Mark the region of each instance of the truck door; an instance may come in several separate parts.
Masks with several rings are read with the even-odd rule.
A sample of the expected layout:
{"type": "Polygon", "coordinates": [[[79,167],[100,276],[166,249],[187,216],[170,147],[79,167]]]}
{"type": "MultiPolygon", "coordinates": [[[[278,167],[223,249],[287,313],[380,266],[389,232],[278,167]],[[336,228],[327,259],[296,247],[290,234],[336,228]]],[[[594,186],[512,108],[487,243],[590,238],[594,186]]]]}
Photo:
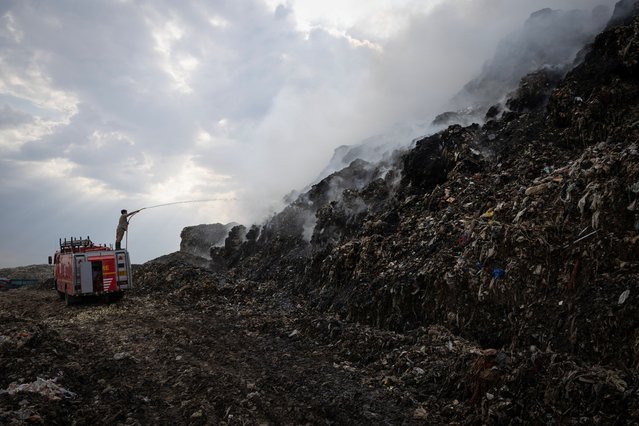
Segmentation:
{"type": "Polygon", "coordinates": [[[93,293],[102,292],[103,288],[103,280],[102,261],[93,260],[89,262],[91,263],[92,288],[93,293]]]}
{"type": "Polygon", "coordinates": [[[81,291],[83,294],[88,293],[93,293],[92,267],[92,263],[83,258],[78,260],[78,265],[80,269],[80,275],[81,291]]]}

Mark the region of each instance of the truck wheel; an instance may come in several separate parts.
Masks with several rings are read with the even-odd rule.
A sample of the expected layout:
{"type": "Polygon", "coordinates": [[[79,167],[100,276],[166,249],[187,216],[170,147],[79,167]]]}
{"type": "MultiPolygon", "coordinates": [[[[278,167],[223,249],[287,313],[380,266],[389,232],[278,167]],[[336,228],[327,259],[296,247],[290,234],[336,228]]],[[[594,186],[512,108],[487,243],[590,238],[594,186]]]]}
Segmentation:
{"type": "Polygon", "coordinates": [[[109,303],[116,302],[122,299],[124,293],[121,291],[117,291],[119,292],[114,292],[109,294],[108,297],[108,301],[109,303]]]}
{"type": "Polygon", "coordinates": [[[58,284],[56,280],[54,280],[54,287],[56,290],[60,299],[63,300],[64,298],[64,293],[58,289],[58,284]]]}
{"type": "Polygon", "coordinates": [[[70,307],[73,302],[73,297],[69,295],[69,294],[65,292],[64,295],[65,300],[65,304],[68,308],[69,305],[70,307]]]}

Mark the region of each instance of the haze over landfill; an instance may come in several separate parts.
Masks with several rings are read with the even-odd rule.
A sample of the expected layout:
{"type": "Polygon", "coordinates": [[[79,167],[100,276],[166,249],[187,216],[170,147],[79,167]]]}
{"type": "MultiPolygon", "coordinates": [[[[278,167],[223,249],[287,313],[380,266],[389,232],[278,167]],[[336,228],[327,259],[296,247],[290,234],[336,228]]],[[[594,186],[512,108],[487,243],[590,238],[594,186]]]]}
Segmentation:
{"type": "MultiPolygon", "coordinates": [[[[59,237],[90,235],[95,242],[113,242],[119,210],[194,199],[230,198],[234,201],[176,206],[150,211],[133,218],[129,240],[132,259],[136,264],[178,249],[180,229],[188,225],[218,222],[258,222],[280,208],[285,194],[315,182],[337,148],[382,133],[398,123],[428,123],[463,85],[481,71],[482,65],[494,55],[498,40],[521,25],[533,11],[549,6],[555,8],[588,7],[613,1],[498,1],[494,0],[436,1],[333,1],[319,2],[246,0],[206,2],[126,1],[69,2],[4,1],[0,6],[0,193],[3,206],[1,216],[0,267],[42,263],[55,249],[59,237]]],[[[396,142],[407,144],[411,137],[396,142]]]]}
{"type": "MultiPolygon", "coordinates": [[[[37,134],[54,116],[24,118],[31,104],[13,93],[3,108],[15,140],[23,138],[3,162],[34,166],[4,180],[3,190],[30,189],[31,198],[17,199],[2,210],[22,217],[0,222],[15,229],[8,240],[16,254],[30,245],[25,229],[37,224],[58,230],[70,224],[113,230],[110,207],[78,223],[93,197],[146,207],[133,221],[129,249],[142,259],[156,250],[163,255],[131,266],[126,253],[83,240],[64,243],[54,257],[54,263],[0,269],[0,424],[401,425],[639,424],[639,44],[639,0],[619,0],[612,4],[570,3],[575,9],[544,8],[540,2],[511,32],[506,28],[527,3],[490,1],[429,3],[430,10],[415,11],[413,2],[386,9],[348,9],[349,3],[328,4],[344,14],[327,15],[325,10],[268,4],[257,7],[264,19],[245,21],[240,34],[259,34],[259,44],[270,50],[248,49],[253,39],[189,38],[189,32],[202,17],[222,34],[239,34],[228,9],[183,9],[160,13],[144,3],[122,3],[121,21],[171,16],[170,31],[150,39],[167,60],[161,69],[173,90],[162,89],[153,78],[117,81],[132,90],[101,92],[78,72],[69,77],[51,50],[38,50],[31,62],[46,65],[54,102],[69,102],[68,120],[37,134]],[[107,173],[108,151],[120,141],[124,153],[141,155],[145,169],[128,162],[121,175],[107,173]],[[97,123],[122,140],[80,137],[97,123]],[[32,203],[64,197],[79,200],[59,210],[51,203],[31,212],[32,203]],[[179,181],[181,153],[191,160],[188,177],[179,181]],[[202,139],[179,139],[195,123],[202,139]],[[221,144],[217,111],[229,127],[221,144]],[[172,235],[180,240],[179,249],[158,242],[172,235]],[[229,63],[201,62],[212,51],[229,63]],[[172,104],[146,105],[149,98],[162,102],[169,93],[172,104]],[[490,34],[506,34],[490,50],[490,34]],[[66,164],[68,169],[43,168],[50,161],[66,164]],[[191,199],[224,198],[224,203],[195,202],[191,199]],[[284,53],[270,47],[294,40],[284,53]],[[169,174],[157,168],[158,162],[175,166],[169,174]],[[129,100],[121,112],[111,100],[129,100]],[[28,171],[51,180],[43,186],[28,171]],[[146,236],[144,227],[165,218],[146,236]],[[66,225],[45,222],[64,215],[66,225]],[[83,121],[89,104],[94,121],[83,121]],[[178,192],[192,200],[171,201],[178,192]],[[472,76],[453,88],[464,72],[472,76]],[[179,228],[175,217],[193,226],[179,228]],[[15,126],[34,131],[25,137],[15,126]],[[226,75],[222,86],[211,82],[226,75]]],[[[14,42],[27,39],[17,22],[36,18],[34,28],[63,27],[82,10],[18,14],[24,3],[16,3],[3,19],[14,42]]],[[[77,36],[64,47],[86,54],[78,63],[106,78],[110,61],[92,67],[94,55],[77,36]]],[[[5,79],[16,94],[22,80],[38,74],[13,71],[5,79]]],[[[127,61],[133,70],[146,70],[152,55],[127,61]]],[[[122,215],[117,239],[123,236],[127,215],[122,215]]],[[[55,33],[39,43],[53,47],[55,33]]]]}

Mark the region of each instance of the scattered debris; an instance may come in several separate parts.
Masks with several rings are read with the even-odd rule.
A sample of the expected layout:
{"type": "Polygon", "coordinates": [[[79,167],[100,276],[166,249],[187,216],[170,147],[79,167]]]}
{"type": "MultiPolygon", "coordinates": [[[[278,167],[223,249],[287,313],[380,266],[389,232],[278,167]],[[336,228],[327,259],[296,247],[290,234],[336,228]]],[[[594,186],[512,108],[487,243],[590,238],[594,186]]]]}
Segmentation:
{"type": "MultiPolygon", "coordinates": [[[[639,190],[639,146],[637,2],[622,1],[614,14],[620,26],[607,29],[580,55],[581,63],[566,75],[551,66],[526,76],[504,104],[488,109],[486,124],[455,125],[415,142],[413,149],[392,153],[377,165],[359,160],[320,181],[263,224],[250,226],[234,224],[187,229],[184,250],[134,268],[136,288],[129,299],[107,306],[80,305],[74,310],[57,309],[53,291],[4,291],[0,303],[0,423],[173,424],[631,424],[639,422],[639,351],[637,329],[639,302],[634,296],[639,282],[639,217],[636,213],[639,190]],[[38,377],[61,377],[67,389],[38,377]],[[635,10],[631,20],[619,16],[620,9],[635,10]],[[218,230],[231,226],[222,246],[218,230]]],[[[458,114],[441,115],[440,124],[464,121],[458,114]]],[[[546,9],[534,19],[556,12],[546,9]]]]}
{"type": "Polygon", "coordinates": [[[625,303],[628,298],[630,294],[630,290],[625,290],[619,297],[618,301],[618,305],[621,305],[625,303]]]}
{"type": "Polygon", "coordinates": [[[13,382],[4,390],[0,390],[0,393],[6,393],[10,395],[14,395],[20,392],[25,392],[36,393],[44,396],[51,400],[57,400],[63,398],[75,398],[76,394],[61,387],[56,382],[57,379],[47,379],[37,378],[35,382],[19,384],[13,382]]]}

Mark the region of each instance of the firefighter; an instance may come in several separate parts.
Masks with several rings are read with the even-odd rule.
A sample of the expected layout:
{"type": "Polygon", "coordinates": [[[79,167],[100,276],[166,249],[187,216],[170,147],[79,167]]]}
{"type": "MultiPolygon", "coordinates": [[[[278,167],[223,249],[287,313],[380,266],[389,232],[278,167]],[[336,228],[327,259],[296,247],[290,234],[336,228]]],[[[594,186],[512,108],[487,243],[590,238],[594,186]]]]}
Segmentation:
{"type": "Polygon", "coordinates": [[[128,231],[129,218],[141,210],[137,210],[133,212],[128,213],[126,209],[122,209],[118,224],[116,231],[116,249],[121,249],[121,241],[124,235],[124,233],[128,231]]]}

